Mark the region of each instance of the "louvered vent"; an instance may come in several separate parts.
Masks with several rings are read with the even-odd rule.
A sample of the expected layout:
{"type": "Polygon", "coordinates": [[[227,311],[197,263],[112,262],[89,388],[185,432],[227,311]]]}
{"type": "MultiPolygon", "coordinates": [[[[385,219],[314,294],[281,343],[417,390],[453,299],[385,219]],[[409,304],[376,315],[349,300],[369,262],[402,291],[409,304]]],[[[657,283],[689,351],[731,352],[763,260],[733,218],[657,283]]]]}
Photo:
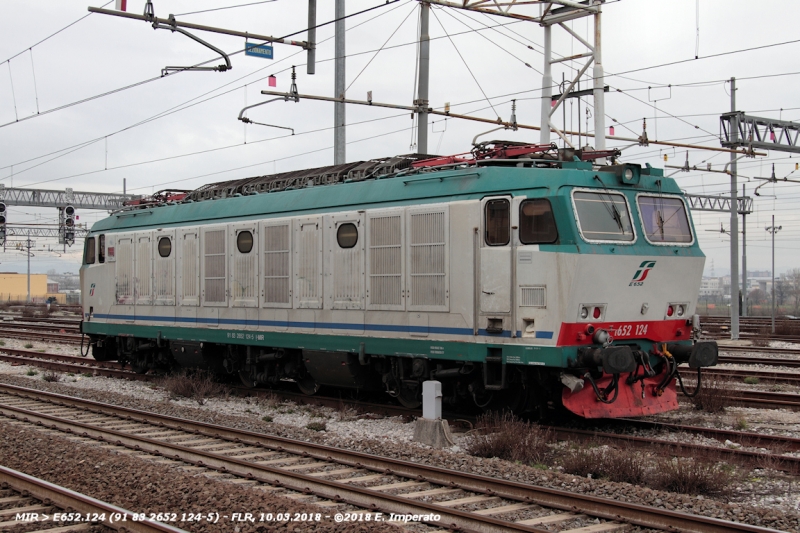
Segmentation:
{"type": "Polygon", "coordinates": [[[370,303],[374,305],[395,306],[402,305],[402,216],[399,214],[390,216],[370,218],[370,241],[369,250],[370,272],[370,303]]]}
{"type": "Polygon", "coordinates": [[[226,302],[225,293],[225,230],[213,230],[204,233],[204,247],[205,253],[204,260],[205,302],[218,303],[226,302]]]}
{"type": "Polygon", "coordinates": [[[290,224],[283,225],[269,226],[264,227],[264,303],[269,304],[291,304],[290,281],[290,224]]]}
{"type": "Polygon", "coordinates": [[[151,303],[152,293],[152,281],[151,276],[152,262],[151,243],[149,235],[148,237],[138,237],[135,262],[136,276],[136,301],[137,305],[143,304],[146,305],[151,303]]]}
{"type": "Polygon", "coordinates": [[[134,275],[134,263],[133,242],[131,238],[121,238],[117,240],[116,255],[116,295],[118,304],[129,304],[133,303],[134,287],[133,281],[134,275]]]}
{"type": "Polygon", "coordinates": [[[410,234],[410,260],[411,302],[413,306],[445,306],[447,303],[445,223],[446,221],[445,212],[411,213],[410,234]]]}
{"type": "Polygon", "coordinates": [[[154,275],[154,294],[156,302],[163,305],[174,304],[175,298],[174,282],[175,260],[176,253],[172,246],[172,240],[168,237],[160,237],[159,241],[166,238],[170,239],[170,254],[166,257],[162,257],[159,253],[155,254],[154,275]]]}
{"type": "Polygon", "coordinates": [[[182,267],[182,301],[190,305],[197,305],[199,294],[199,282],[198,284],[199,274],[197,271],[197,261],[199,254],[197,233],[183,234],[181,255],[182,267]]]}
{"type": "Polygon", "coordinates": [[[363,258],[361,236],[361,231],[359,227],[357,242],[352,248],[342,248],[337,244],[332,244],[333,264],[333,308],[361,309],[364,296],[363,284],[364,286],[363,258]]]}
{"type": "Polygon", "coordinates": [[[299,301],[303,307],[316,307],[321,306],[321,286],[319,258],[320,250],[319,236],[320,232],[316,223],[310,223],[301,225],[298,235],[298,263],[296,267],[298,275],[296,291],[299,301]]]}
{"type": "Polygon", "coordinates": [[[521,287],[520,307],[546,307],[546,290],[544,286],[533,286],[531,287],[521,287]]]}
{"type": "MultiPolygon", "coordinates": [[[[242,253],[239,249],[237,244],[235,244],[231,290],[233,301],[233,305],[242,306],[253,306],[257,305],[258,299],[258,258],[257,251],[251,246],[251,250],[247,253],[242,253]]],[[[250,233],[255,240],[256,237],[251,229],[237,233],[237,237],[240,233],[250,233]]],[[[234,239],[234,243],[239,242],[234,239]]]]}

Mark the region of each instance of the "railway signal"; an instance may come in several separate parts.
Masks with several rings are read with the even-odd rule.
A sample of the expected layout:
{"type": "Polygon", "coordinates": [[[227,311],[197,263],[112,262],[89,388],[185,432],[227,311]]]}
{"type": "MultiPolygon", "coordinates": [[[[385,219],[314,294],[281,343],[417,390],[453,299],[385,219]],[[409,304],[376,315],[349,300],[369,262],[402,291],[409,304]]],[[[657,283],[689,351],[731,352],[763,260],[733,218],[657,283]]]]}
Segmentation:
{"type": "Polygon", "coordinates": [[[6,210],[6,205],[4,202],[0,202],[0,246],[4,246],[6,239],[6,231],[7,233],[6,226],[7,220],[6,215],[7,211],[6,210]]]}
{"type": "Polygon", "coordinates": [[[74,206],[68,204],[64,209],[65,220],[64,225],[65,230],[64,237],[65,244],[70,245],[74,244],[75,238],[75,219],[76,219],[74,206]]]}

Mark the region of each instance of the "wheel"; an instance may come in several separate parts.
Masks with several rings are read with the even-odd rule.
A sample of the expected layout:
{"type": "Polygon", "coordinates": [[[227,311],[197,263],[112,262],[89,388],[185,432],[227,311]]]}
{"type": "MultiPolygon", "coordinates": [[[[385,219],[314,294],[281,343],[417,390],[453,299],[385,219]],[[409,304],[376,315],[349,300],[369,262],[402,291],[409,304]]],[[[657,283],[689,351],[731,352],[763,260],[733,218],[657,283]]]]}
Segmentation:
{"type": "Polygon", "coordinates": [[[315,382],[309,375],[305,377],[296,381],[296,382],[300,390],[303,394],[311,396],[317,393],[320,389],[320,385],[315,382]]]}
{"type": "Polygon", "coordinates": [[[131,368],[135,373],[140,374],[145,374],[150,370],[150,366],[146,358],[144,359],[138,359],[138,358],[130,362],[131,368]]]}
{"type": "Polygon", "coordinates": [[[257,383],[251,378],[249,371],[244,370],[240,370],[238,373],[240,379],[243,385],[248,388],[255,388],[257,383]]]}
{"type": "Polygon", "coordinates": [[[418,409],[422,404],[418,388],[404,387],[402,385],[396,397],[401,405],[409,409],[418,409]]]}

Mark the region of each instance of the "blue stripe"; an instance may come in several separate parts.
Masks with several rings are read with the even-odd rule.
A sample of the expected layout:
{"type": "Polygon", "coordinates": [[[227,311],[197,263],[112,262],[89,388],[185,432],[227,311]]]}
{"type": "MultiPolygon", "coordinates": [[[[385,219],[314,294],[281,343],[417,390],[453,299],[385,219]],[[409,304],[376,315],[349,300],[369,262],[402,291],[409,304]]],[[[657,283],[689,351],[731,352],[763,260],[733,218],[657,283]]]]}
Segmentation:
{"type": "MultiPolygon", "coordinates": [[[[174,322],[192,324],[208,324],[265,327],[279,327],[293,329],[323,329],[407,333],[421,333],[451,335],[473,335],[473,330],[469,328],[443,327],[430,327],[383,324],[362,324],[286,321],[264,320],[227,319],[155,316],[138,316],[98,313],[93,316],[98,319],[113,320],[126,320],[160,322],[174,322]]],[[[511,331],[505,331],[499,334],[488,333],[485,329],[480,329],[477,335],[492,337],[511,338],[511,331]]],[[[536,338],[552,339],[554,332],[542,331],[536,331],[536,338]]],[[[521,332],[517,331],[517,337],[521,337],[521,332]]]]}

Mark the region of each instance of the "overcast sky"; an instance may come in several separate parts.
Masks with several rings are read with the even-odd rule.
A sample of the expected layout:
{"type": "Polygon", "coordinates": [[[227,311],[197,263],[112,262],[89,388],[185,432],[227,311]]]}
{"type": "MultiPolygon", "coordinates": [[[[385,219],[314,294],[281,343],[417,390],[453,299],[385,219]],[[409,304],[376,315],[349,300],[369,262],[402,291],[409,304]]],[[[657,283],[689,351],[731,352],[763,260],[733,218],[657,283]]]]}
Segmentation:
{"type": "MultiPolygon", "coordinates": [[[[289,90],[291,65],[297,65],[299,92],[333,96],[333,24],[319,28],[316,76],[306,75],[306,53],[296,46],[275,45],[274,61],[233,54],[231,72],[185,72],[160,78],[163,66],[186,66],[214,59],[214,52],[184,36],[152,28],[145,22],[93,14],[36,46],[44,38],[85,16],[88,3],[74,0],[4,1],[0,28],[0,62],[0,82],[0,182],[7,186],[121,192],[124,178],[129,192],[145,194],[168,187],[191,189],[210,182],[333,164],[333,104],[323,102],[273,103],[247,113],[255,121],[293,128],[296,133],[236,121],[240,108],[263,100],[269,74],[277,75],[277,90],[289,90]],[[141,82],[137,86],[70,106],[74,103],[141,82]]],[[[646,117],[648,138],[719,147],[719,115],[731,109],[729,77],[737,77],[737,109],[760,116],[800,121],[800,101],[796,87],[800,73],[799,2],[749,0],[618,0],[603,7],[603,62],[611,90],[606,97],[607,127],[616,119],[615,134],[637,138],[646,117]]],[[[543,29],[535,24],[436,7],[431,14],[431,105],[440,109],[449,101],[453,112],[509,120],[512,97],[517,99],[517,121],[538,126],[541,86],[543,29]]],[[[363,100],[371,90],[375,101],[410,105],[415,97],[416,40],[419,8],[416,0],[402,0],[347,19],[347,97],[363,100]]],[[[250,3],[255,0],[155,0],[156,16],[176,15],[179,20],[275,36],[291,34],[307,28],[307,3],[303,0],[280,0],[202,13],[191,12],[250,3]]],[[[770,268],[770,243],[766,228],[773,213],[782,229],[776,236],[776,271],[800,267],[800,218],[797,213],[798,184],[789,182],[761,187],[754,214],[747,217],[749,270],[770,268]]],[[[413,122],[407,112],[350,105],[347,110],[347,161],[414,152],[413,122]]],[[[730,227],[727,215],[694,212],[694,222],[707,259],[706,274],[729,272],[729,236],[718,231],[730,227]]],[[[444,154],[468,152],[473,136],[489,128],[484,124],[432,118],[428,152],[444,154]]],[[[738,165],[749,194],[773,168],[780,179],[792,173],[800,157],[772,151],[767,157],[744,160],[738,165]]],[[[683,165],[687,150],[641,147],[609,141],[624,148],[622,160],[655,166],[683,165]]],[[[674,176],[685,191],[696,194],[729,193],[730,177],[720,173],[680,172],[674,176]]],[[[32,271],[78,271],[78,245],[62,256],[43,249],[53,242],[37,238],[32,271]]],[[[55,224],[57,211],[10,207],[11,223],[55,224]]],[[[722,171],[729,154],[689,149],[689,163],[722,171]]],[[[554,29],[554,54],[566,57],[586,50],[561,29],[554,29]]],[[[196,31],[197,35],[229,53],[242,51],[244,39],[196,31]]],[[[567,128],[586,130],[586,98],[579,113],[575,100],[565,108],[567,128]]],[[[25,255],[8,250],[0,256],[0,271],[25,271],[25,255]]],[[[539,142],[538,131],[494,132],[492,138],[539,142]]],[[[347,14],[382,5],[384,0],[347,0],[347,14]]],[[[582,65],[578,61],[554,67],[554,79],[570,78],[582,65]]],[[[333,19],[333,0],[318,1],[318,24],[333,19]]],[[[591,41],[591,18],[569,22],[575,32],[591,41]]],[[[80,223],[94,223],[105,212],[80,212],[80,223]]],[[[128,12],[143,13],[144,0],[128,0],[128,12]]],[[[555,122],[560,128],[564,116],[558,111],[555,122]]]]}

